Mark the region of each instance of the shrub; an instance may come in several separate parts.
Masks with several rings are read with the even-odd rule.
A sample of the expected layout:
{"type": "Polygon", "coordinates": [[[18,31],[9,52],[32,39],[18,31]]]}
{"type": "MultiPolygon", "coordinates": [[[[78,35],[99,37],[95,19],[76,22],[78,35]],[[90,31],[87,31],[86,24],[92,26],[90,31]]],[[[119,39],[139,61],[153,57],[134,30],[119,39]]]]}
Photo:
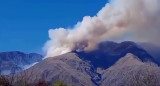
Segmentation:
{"type": "Polygon", "coordinates": [[[0,76],[0,86],[12,86],[8,83],[10,82],[2,76],[0,76]]]}
{"type": "Polygon", "coordinates": [[[54,83],[53,86],[67,86],[67,84],[66,84],[62,81],[58,81],[54,83]]]}
{"type": "Polygon", "coordinates": [[[49,84],[47,82],[43,81],[39,82],[34,86],[49,86],[49,84]]]}

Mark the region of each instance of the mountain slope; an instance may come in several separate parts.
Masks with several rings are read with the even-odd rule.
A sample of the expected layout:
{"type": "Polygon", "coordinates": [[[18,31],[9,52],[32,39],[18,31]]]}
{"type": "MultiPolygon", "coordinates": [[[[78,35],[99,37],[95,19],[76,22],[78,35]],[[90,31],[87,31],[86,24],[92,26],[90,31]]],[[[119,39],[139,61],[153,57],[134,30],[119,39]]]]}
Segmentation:
{"type": "Polygon", "coordinates": [[[132,54],[127,54],[126,56],[117,61],[114,65],[102,72],[102,86],[107,86],[105,85],[112,86],[159,86],[160,84],[160,83],[158,83],[160,79],[160,68],[158,66],[151,62],[142,62],[142,60],[141,60],[136,56],[132,54]],[[139,82],[136,82],[137,81],[139,82]]]}
{"type": "Polygon", "coordinates": [[[51,84],[56,81],[60,80],[65,82],[71,85],[78,86],[94,86],[97,84],[93,82],[95,82],[99,80],[99,75],[96,73],[95,72],[93,68],[89,63],[85,62],[78,57],[77,56],[75,53],[69,53],[54,57],[52,57],[48,58],[42,61],[30,68],[25,71],[21,72],[21,73],[16,75],[17,80],[27,73],[28,73],[26,77],[31,77],[28,80],[29,83],[35,83],[35,81],[44,80],[51,83],[49,84],[51,84]]]}
{"type": "Polygon", "coordinates": [[[153,58],[152,56],[148,54],[145,50],[141,48],[135,43],[130,41],[126,41],[119,43],[117,43],[109,41],[105,41],[105,42],[100,43],[95,50],[89,52],[85,52],[83,51],[79,52],[73,51],[78,54],[78,56],[84,60],[90,61],[92,65],[96,68],[100,67],[105,69],[111,66],[122,57],[126,55],[127,53],[131,53],[137,56],[143,61],[150,60],[156,63],[157,63],[153,58]]]}
{"type": "Polygon", "coordinates": [[[156,61],[160,64],[160,55],[159,50],[160,52],[160,46],[158,45],[153,44],[149,43],[139,43],[139,47],[140,46],[146,50],[149,54],[153,56],[156,61]]]}
{"type": "MultiPolygon", "coordinates": [[[[155,64],[149,61],[145,62],[143,61],[138,57],[130,53],[125,56],[121,58],[113,65],[107,69],[103,70],[104,71],[97,72],[95,68],[87,61],[83,60],[75,53],[67,53],[65,54],[54,57],[47,58],[32,67],[13,76],[15,81],[14,82],[18,83],[24,81],[28,82],[29,83],[36,83],[39,81],[45,81],[49,82],[51,86],[52,86],[53,83],[57,81],[63,81],[68,84],[70,85],[77,86],[107,86],[138,86],[136,85],[128,85],[129,83],[133,84],[134,78],[137,74],[141,74],[137,76],[139,76],[146,77],[142,79],[138,77],[139,81],[144,79],[147,77],[147,81],[148,80],[148,76],[145,75],[150,75],[152,80],[155,76],[159,78],[160,78],[160,68],[155,64]]],[[[155,83],[154,86],[159,86],[160,84],[155,83]]],[[[148,86],[153,86],[151,85],[145,85],[148,86]]]]}
{"type": "Polygon", "coordinates": [[[2,74],[8,74],[21,71],[22,70],[26,67],[36,62],[38,62],[42,60],[43,56],[39,54],[33,53],[26,54],[22,52],[17,51],[13,51],[11,52],[0,52],[0,70],[2,74]]]}
{"type": "MultiPolygon", "coordinates": [[[[149,79],[152,78],[152,79],[156,76],[160,77],[159,72],[160,74],[160,68],[156,65],[156,61],[143,49],[133,42],[127,41],[120,43],[111,42],[107,41],[108,42],[103,42],[99,44],[99,46],[95,50],[88,52],[82,52],[84,51],[76,52],[76,51],[57,56],[53,57],[49,57],[40,62],[32,67],[13,76],[15,81],[14,82],[18,83],[22,81],[26,81],[29,83],[35,83],[39,81],[46,81],[50,83],[51,85],[55,82],[60,80],[70,85],[79,86],[101,86],[99,85],[106,86],[106,85],[113,86],[131,86],[127,84],[135,84],[134,79],[138,76],[138,80],[142,82],[147,79],[148,81],[148,76],[149,74],[149,79]],[[103,70],[98,70],[101,69],[103,70]]],[[[153,86],[158,86],[157,83],[153,86]]],[[[151,84],[149,85],[145,85],[148,86],[152,86],[151,84]]],[[[138,86],[136,85],[130,85],[133,86],[138,86]]],[[[139,85],[142,86],[144,85],[139,85]]]]}

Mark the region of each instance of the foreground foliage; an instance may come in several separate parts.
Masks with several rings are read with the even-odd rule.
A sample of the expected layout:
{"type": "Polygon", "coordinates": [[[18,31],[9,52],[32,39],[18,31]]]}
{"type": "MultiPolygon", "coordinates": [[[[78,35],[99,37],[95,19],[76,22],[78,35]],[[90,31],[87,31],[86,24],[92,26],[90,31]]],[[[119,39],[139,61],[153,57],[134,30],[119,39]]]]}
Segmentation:
{"type": "Polygon", "coordinates": [[[0,77],[0,86],[11,86],[8,80],[1,76],[0,77]]]}

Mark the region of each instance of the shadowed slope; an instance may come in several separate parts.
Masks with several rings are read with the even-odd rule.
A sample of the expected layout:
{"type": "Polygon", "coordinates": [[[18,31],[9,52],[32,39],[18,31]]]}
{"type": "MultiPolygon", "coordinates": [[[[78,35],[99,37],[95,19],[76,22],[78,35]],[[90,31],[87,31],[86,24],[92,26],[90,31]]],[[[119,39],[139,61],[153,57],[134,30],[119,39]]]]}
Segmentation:
{"type": "Polygon", "coordinates": [[[148,54],[145,50],[137,46],[136,43],[128,41],[122,42],[123,43],[118,43],[107,41],[105,42],[103,42],[98,45],[97,49],[94,50],[89,52],[83,52],[85,51],[77,52],[75,50],[75,53],[77,53],[79,57],[83,59],[84,60],[90,61],[92,65],[96,68],[99,67],[103,68],[107,68],[111,66],[122,57],[126,55],[127,53],[131,53],[137,56],[143,61],[150,60],[154,62],[156,61],[152,58],[152,56],[148,54]]]}

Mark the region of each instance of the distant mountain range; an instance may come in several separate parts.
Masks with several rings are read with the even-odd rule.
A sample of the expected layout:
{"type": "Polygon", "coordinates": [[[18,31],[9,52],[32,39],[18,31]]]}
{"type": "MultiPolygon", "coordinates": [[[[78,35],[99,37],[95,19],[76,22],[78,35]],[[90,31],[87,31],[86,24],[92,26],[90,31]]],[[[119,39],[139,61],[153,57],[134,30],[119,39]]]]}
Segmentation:
{"type": "Polygon", "coordinates": [[[99,44],[95,50],[88,52],[77,52],[75,51],[61,55],[53,57],[47,58],[43,60],[36,64],[32,67],[14,75],[10,75],[10,77],[14,77],[14,82],[18,82],[19,79],[22,79],[22,81],[25,81],[24,76],[27,78],[27,82],[30,83],[35,83],[39,81],[46,81],[50,83],[50,85],[57,81],[63,81],[68,84],[70,85],[77,86],[160,86],[160,84],[155,80],[160,80],[160,69],[158,66],[159,63],[146,51],[140,47],[140,46],[133,42],[127,41],[120,43],[110,42],[106,41],[108,42],[103,42],[99,44]]]}
{"type": "Polygon", "coordinates": [[[43,56],[39,54],[35,53],[31,53],[27,54],[22,52],[16,51],[12,51],[10,52],[0,52],[0,70],[1,74],[8,74],[15,73],[19,72],[35,63],[36,62],[42,61],[43,56]]]}

